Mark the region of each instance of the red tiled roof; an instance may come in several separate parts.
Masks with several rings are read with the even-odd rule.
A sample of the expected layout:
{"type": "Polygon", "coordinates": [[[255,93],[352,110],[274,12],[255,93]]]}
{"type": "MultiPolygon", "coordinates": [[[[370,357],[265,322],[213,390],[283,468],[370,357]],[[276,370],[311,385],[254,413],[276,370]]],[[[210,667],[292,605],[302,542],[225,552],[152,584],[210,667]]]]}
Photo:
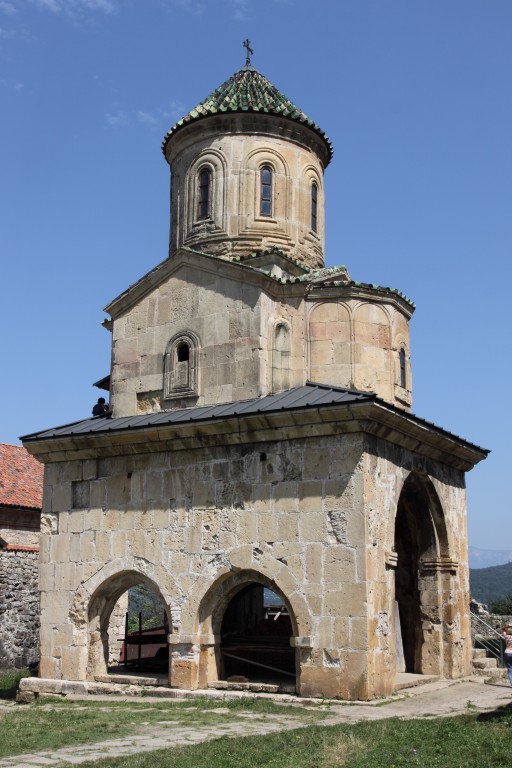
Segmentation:
{"type": "Polygon", "coordinates": [[[21,446],[10,445],[0,443],[0,505],[30,509],[40,509],[42,505],[42,495],[44,467],[21,446]]]}
{"type": "Polygon", "coordinates": [[[39,552],[39,546],[21,545],[13,544],[9,544],[3,548],[2,546],[3,551],[16,551],[35,552],[39,552]]]}

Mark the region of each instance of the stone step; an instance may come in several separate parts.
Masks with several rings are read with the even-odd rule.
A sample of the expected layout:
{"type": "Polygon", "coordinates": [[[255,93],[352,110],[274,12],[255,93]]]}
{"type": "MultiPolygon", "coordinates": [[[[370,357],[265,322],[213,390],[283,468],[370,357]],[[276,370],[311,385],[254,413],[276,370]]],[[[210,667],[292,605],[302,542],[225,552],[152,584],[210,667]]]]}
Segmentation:
{"type": "Polygon", "coordinates": [[[394,688],[395,691],[407,688],[414,687],[421,685],[424,685],[435,682],[439,680],[439,676],[433,675],[427,675],[411,673],[396,673],[394,688]]]}
{"type": "Polygon", "coordinates": [[[478,658],[473,660],[473,668],[483,670],[492,670],[498,668],[497,660],[494,658],[478,658]]]}
{"type": "Polygon", "coordinates": [[[147,686],[159,686],[166,685],[168,681],[168,676],[164,675],[147,677],[138,675],[120,674],[101,674],[95,676],[95,681],[99,683],[115,683],[124,685],[147,686]]]}
{"type": "Polygon", "coordinates": [[[487,654],[487,653],[486,649],[480,648],[473,648],[472,653],[472,657],[473,659],[477,659],[486,658],[487,654]]]}
{"type": "Polygon", "coordinates": [[[508,673],[506,669],[502,668],[498,668],[485,674],[485,682],[489,684],[502,684],[506,685],[510,683],[509,682],[508,673]]]}
{"type": "Polygon", "coordinates": [[[277,684],[272,684],[256,682],[240,682],[218,681],[213,681],[208,683],[208,689],[212,689],[224,691],[246,691],[256,693],[271,693],[273,694],[284,693],[292,695],[295,693],[295,686],[290,684],[283,683],[277,684]]]}

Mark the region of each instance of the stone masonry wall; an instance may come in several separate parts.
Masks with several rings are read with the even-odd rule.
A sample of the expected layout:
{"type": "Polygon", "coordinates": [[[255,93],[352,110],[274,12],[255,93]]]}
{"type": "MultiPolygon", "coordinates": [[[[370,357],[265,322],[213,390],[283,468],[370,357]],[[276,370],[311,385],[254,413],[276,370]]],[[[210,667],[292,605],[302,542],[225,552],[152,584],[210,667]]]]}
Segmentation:
{"type": "MultiPolygon", "coordinates": [[[[124,590],[142,581],[157,589],[166,605],[171,629],[172,684],[184,688],[204,687],[219,675],[215,656],[223,610],[237,589],[256,580],[281,593],[292,616],[300,692],[304,695],[323,695],[364,699],[391,692],[394,678],[393,578],[387,559],[393,547],[394,517],[404,479],[412,469],[429,476],[445,509],[453,555],[464,563],[465,529],[463,522],[464,492],[460,478],[412,453],[354,433],[176,451],[170,448],[154,453],[126,455],[47,464],[41,545],[42,677],[83,681],[105,671],[103,652],[108,626],[108,613],[124,590]]],[[[437,664],[439,673],[456,677],[466,673],[466,572],[438,557],[421,587],[432,612],[433,657],[424,663],[437,664]]]]}
{"type": "Polygon", "coordinates": [[[51,464],[46,466],[47,474],[41,540],[42,677],[76,679],[96,674],[99,667],[91,668],[91,643],[99,643],[104,625],[103,604],[118,598],[118,581],[135,572],[156,586],[169,610],[174,643],[173,684],[195,688],[217,678],[216,668],[208,671],[201,660],[218,630],[218,605],[239,583],[230,581],[239,577],[249,583],[258,577],[284,595],[294,617],[303,694],[315,691],[345,698],[368,697],[365,669],[366,649],[366,597],[364,544],[363,483],[358,466],[362,442],[361,435],[348,435],[342,440],[338,437],[157,453],[51,464]]]}
{"type": "Polygon", "coordinates": [[[39,604],[38,581],[38,552],[17,550],[0,550],[0,668],[20,668],[39,659],[39,604]]]}
{"type": "Polygon", "coordinates": [[[471,673],[471,647],[469,613],[469,573],[467,565],[466,495],[463,473],[419,456],[382,440],[368,438],[365,459],[365,499],[367,514],[367,577],[372,586],[369,590],[370,644],[371,655],[370,662],[377,680],[385,680],[394,675],[395,649],[393,627],[396,557],[394,549],[396,535],[395,520],[401,492],[411,472],[417,473],[432,490],[432,511],[437,498],[441,512],[438,520],[433,513],[429,527],[432,540],[441,539],[438,555],[420,556],[418,587],[422,593],[422,629],[424,636],[422,647],[422,668],[424,673],[437,674],[447,677],[457,677],[471,673]]]}
{"type": "Polygon", "coordinates": [[[227,257],[262,250],[270,246],[277,246],[293,258],[315,268],[324,266],[324,199],[322,162],[317,154],[317,142],[309,130],[293,126],[291,135],[285,135],[290,126],[289,121],[278,122],[274,117],[248,114],[223,115],[221,131],[217,120],[209,119],[178,133],[169,144],[172,174],[171,197],[171,255],[181,246],[189,246],[212,254],[227,257]],[[201,168],[209,168],[212,175],[212,190],[208,219],[198,218],[198,174],[201,168]],[[265,164],[273,168],[272,216],[265,216],[260,214],[260,170],[265,164]],[[318,195],[316,232],[311,229],[311,184],[317,184],[318,195]]]}
{"type": "Polygon", "coordinates": [[[362,301],[360,296],[305,299],[297,294],[276,298],[262,291],[260,277],[221,261],[204,261],[200,263],[181,263],[162,284],[114,320],[111,403],[116,417],[177,408],[243,400],[266,394],[273,389],[272,371],[276,325],[284,323],[289,332],[286,385],[277,389],[303,385],[308,380],[333,386],[355,387],[364,391],[373,391],[389,402],[410,408],[412,400],[412,376],[409,358],[409,337],[408,318],[391,302],[362,301]],[[182,333],[192,333],[197,339],[195,369],[197,381],[196,391],[185,396],[164,393],[165,355],[171,340],[182,333]],[[406,388],[400,386],[399,349],[406,352],[406,388]]]}

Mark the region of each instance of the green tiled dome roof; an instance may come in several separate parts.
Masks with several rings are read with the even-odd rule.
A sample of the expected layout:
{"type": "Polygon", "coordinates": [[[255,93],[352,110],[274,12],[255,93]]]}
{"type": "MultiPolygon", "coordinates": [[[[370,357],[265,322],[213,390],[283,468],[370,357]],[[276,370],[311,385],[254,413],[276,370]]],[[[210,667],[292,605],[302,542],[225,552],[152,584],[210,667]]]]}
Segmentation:
{"type": "Polygon", "coordinates": [[[314,131],[324,142],[327,148],[329,160],[332,158],[333,150],[332,144],[324,132],[310,118],[282,93],[266,78],[254,69],[251,64],[247,64],[222,85],[214,91],[196,107],[174,125],[165,136],[162,146],[164,153],[169,140],[177,131],[192,122],[209,116],[227,113],[260,112],[283,117],[305,125],[314,131]]]}

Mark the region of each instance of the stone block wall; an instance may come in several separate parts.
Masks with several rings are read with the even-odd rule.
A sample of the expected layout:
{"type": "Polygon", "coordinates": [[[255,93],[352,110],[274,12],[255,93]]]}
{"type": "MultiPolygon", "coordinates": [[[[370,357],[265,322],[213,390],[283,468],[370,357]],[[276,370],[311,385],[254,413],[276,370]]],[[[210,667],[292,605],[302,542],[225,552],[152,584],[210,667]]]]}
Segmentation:
{"type": "Polygon", "coordinates": [[[111,399],[114,417],[243,400],[305,384],[307,380],[332,386],[353,388],[374,392],[387,401],[409,409],[412,402],[412,376],[410,363],[409,328],[410,307],[389,292],[376,299],[363,288],[338,286],[326,297],[323,291],[309,293],[305,284],[296,283],[284,288],[262,273],[244,266],[181,251],[160,268],[159,285],[133,305],[127,296],[109,306],[113,316],[111,399]],[[189,349],[178,377],[175,361],[176,346],[185,341],[189,349]],[[404,357],[403,381],[399,362],[401,351],[404,357]]]}
{"type": "Polygon", "coordinates": [[[353,675],[357,675],[358,697],[369,697],[365,677],[366,598],[364,524],[361,475],[357,470],[362,444],[361,435],[349,435],[343,440],[328,438],[126,456],[47,465],[46,505],[42,515],[41,558],[42,677],[82,679],[91,673],[90,644],[101,642],[104,623],[101,606],[90,613],[94,596],[106,603],[118,598],[118,581],[135,572],[157,588],[168,608],[173,636],[173,683],[185,688],[208,684],[208,674],[200,663],[203,645],[209,648],[210,638],[220,635],[219,602],[239,585],[229,580],[241,573],[247,583],[257,579],[280,592],[294,617],[294,637],[301,669],[301,688],[304,693],[322,690],[346,698],[355,696],[353,675]]]}
{"type": "Polygon", "coordinates": [[[464,492],[458,476],[414,454],[358,433],[310,436],[279,441],[172,450],[172,443],[153,453],[135,454],[127,444],[125,455],[46,464],[45,506],[42,517],[41,564],[42,677],[83,681],[104,672],[107,660],[104,655],[110,612],[124,590],[142,581],[158,591],[169,615],[172,684],[182,688],[204,687],[219,676],[218,653],[223,613],[230,599],[242,586],[257,582],[281,594],[292,618],[299,693],[363,700],[393,691],[395,667],[393,545],[396,509],[408,474],[423,473],[446,512],[443,549],[434,557],[425,551],[418,584],[425,616],[424,670],[454,677],[467,673],[465,610],[467,575],[453,560],[466,541],[463,520],[464,492]]]}
{"type": "Polygon", "coordinates": [[[172,170],[171,203],[171,255],[180,247],[188,246],[223,257],[250,253],[276,245],[293,258],[315,268],[324,266],[324,204],[322,144],[311,130],[289,123],[277,122],[275,118],[253,113],[231,115],[227,113],[220,118],[222,129],[219,133],[219,120],[211,118],[176,134],[169,143],[167,155],[172,170]],[[205,219],[198,216],[198,173],[203,168],[209,168],[212,178],[209,216],[205,219]],[[260,214],[260,170],[265,165],[272,169],[273,180],[271,216],[260,214]],[[317,184],[317,231],[312,231],[311,212],[311,184],[317,184]]]}
{"type": "Polygon", "coordinates": [[[469,572],[467,564],[466,492],[463,472],[430,460],[380,439],[368,438],[364,473],[366,516],[367,557],[366,572],[370,584],[368,609],[371,664],[376,679],[384,682],[395,675],[395,645],[393,607],[389,598],[396,593],[396,576],[400,561],[396,551],[397,543],[405,534],[408,546],[418,546],[417,579],[416,588],[419,594],[422,638],[417,647],[417,671],[448,677],[457,677],[471,673],[471,636],[469,616],[469,572]],[[412,530],[401,530],[404,522],[397,513],[402,493],[413,476],[422,479],[414,489],[416,504],[408,500],[410,513],[415,520],[412,530]],[[420,487],[424,492],[424,500],[420,499],[420,487]]]}
{"type": "Polygon", "coordinates": [[[188,406],[202,405],[258,397],[265,385],[269,353],[267,336],[269,321],[265,298],[257,286],[242,282],[244,274],[237,275],[238,279],[229,280],[221,276],[222,263],[205,265],[211,269],[194,270],[185,265],[169,280],[114,322],[113,335],[112,402],[115,417],[188,406]],[[165,355],[171,340],[179,333],[192,333],[197,339],[197,384],[195,392],[182,397],[165,397],[164,388],[165,355]],[[144,335],[139,332],[140,326],[146,329],[144,335]]]}
{"type": "Polygon", "coordinates": [[[39,603],[38,580],[38,552],[3,548],[0,552],[0,668],[21,668],[39,659],[39,603]]]}

